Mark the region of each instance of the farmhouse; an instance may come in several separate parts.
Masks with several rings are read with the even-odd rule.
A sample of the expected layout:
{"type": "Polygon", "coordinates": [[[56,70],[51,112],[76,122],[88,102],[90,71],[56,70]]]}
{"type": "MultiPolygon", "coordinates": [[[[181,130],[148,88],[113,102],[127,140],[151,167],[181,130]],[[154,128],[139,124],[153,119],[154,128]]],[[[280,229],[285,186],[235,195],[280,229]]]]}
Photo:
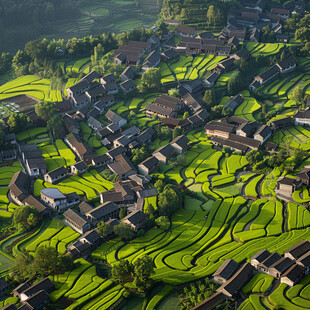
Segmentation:
{"type": "Polygon", "coordinates": [[[104,126],[101,122],[94,118],[95,117],[90,116],[87,121],[87,125],[94,130],[97,131],[103,128],[104,126]]]}
{"type": "Polygon", "coordinates": [[[271,8],[270,12],[273,14],[277,15],[284,19],[290,18],[289,17],[289,15],[290,11],[286,9],[281,8],[277,8],[273,7],[274,8],[271,8]]]}
{"type": "Polygon", "coordinates": [[[10,195],[14,203],[18,205],[23,205],[23,200],[28,197],[30,190],[31,182],[31,178],[25,173],[21,171],[14,174],[8,186],[10,190],[10,195]]]}
{"type": "Polygon", "coordinates": [[[184,154],[188,149],[190,140],[185,136],[183,135],[181,135],[171,141],[170,144],[178,154],[184,154]]]}
{"type": "Polygon", "coordinates": [[[202,91],[203,87],[203,83],[200,79],[197,79],[193,80],[188,80],[182,83],[181,82],[182,90],[185,90],[185,92],[188,92],[192,94],[194,93],[198,93],[198,92],[202,91]]]}
{"type": "Polygon", "coordinates": [[[109,110],[105,115],[106,118],[112,123],[116,124],[120,127],[125,126],[123,125],[127,124],[127,120],[123,118],[113,111],[111,110],[109,110]]]}
{"type": "Polygon", "coordinates": [[[162,147],[161,147],[154,152],[153,155],[155,157],[159,160],[160,163],[167,164],[170,159],[174,156],[175,150],[170,144],[168,144],[162,147]]]}
{"type": "Polygon", "coordinates": [[[248,150],[248,146],[245,145],[234,141],[229,140],[231,139],[226,139],[219,136],[212,136],[211,140],[212,144],[219,146],[226,147],[230,148],[231,150],[241,152],[245,154],[248,150]]]}
{"type": "Polygon", "coordinates": [[[281,130],[286,129],[293,126],[294,124],[294,120],[290,117],[285,117],[283,118],[277,119],[273,121],[270,122],[269,125],[273,131],[277,131],[281,130]]]}
{"type": "Polygon", "coordinates": [[[90,225],[86,219],[84,217],[73,210],[72,209],[68,209],[64,214],[65,220],[72,228],[78,232],[78,233],[83,234],[89,230],[90,229],[90,225]]]}
{"type": "Polygon", "coordinates": [[[310,168],[309,166],[305,166],[301,171],[298,175],[297,173],[297,181],[301,181],[302,183],[303,184],[307,186],[308,187],[310,187],[310,168]]]}
{"type": "Polygon", "coordinates": [[[255,88],[268,82],[273,80],[274,78],[278,76],[279,72],[279,68],[277,65],[273,65],[273,66],[265,71],[261,74],[255,77],[254,80],[250,86],[250,90],[253,91],[254,91],[255,88]]]}
{"type": "Polygon", "coordinates": [[[299,282],[299,281],[304,275],[304,270],[301,266],[297,264],[293,264],[286,272],[284,272],[280,279],[281,283],[284,283],[290,286],[292,286],[299,282]]]}
{"type": "Polygon", "coordinates": [[[110,170],[121,178],[126,178],[131,175],[136,173],[137,172],[135,168],[130,160],[127,156],[120,154],[115,157],[115,162],[110,163],[107,165],[110,170]]]}
{"type": "Polygon", "coordinates": [[[100,167],[105,166],[109,163],[111,163],[113,161],[111,157],[106,154],[105,154],[98,156],[92,159],[92,165],[96,168],[100,167]]]}
{"type": "Polygon", "coordinates": [[[277,63],[276,66],[278,66],[279,70],[281,74],[286,74],[290,72],[295,70],[297,65],[297,61],[295,57],[292,55],[288,57],[277,63]]]}
{"type": "Polygon", "coordinates": [[[61,211],[72,206],[79,204],[80,200],[79,196],[76,193],[64,194],[58,189],[56,188],[45,188],[40,191],[41,197],[42,200],[49,206],[55,210],[60,211],[61,211]]]}
{"type": "Polygon", "coordinates": [[[216,121],[212,121],[208,123],[205,125],[206,134],[209,135],[220,137],[227,139],[229,136],[233,131],[235,126],[227,123],[216,121]]]}
{"type": "Polygon", "coordinates": [[[293,260],[287,257],[281,257],[281,259],[280,259],[271,266],[270,267],[267,273],[276,278],[280,278],[285,271],[294,264],[293,260]]]}
{"type": "Polygon", "coordinates": [[[59,167],[49,172],[44,175],[44,181],[49,183],[53,184],[62,180],[66,178],[67,176],[67,169],[63,167],[59,167]]]}
{"type": "Polygon", "coordinates": [[[0,152],[0,157],[2,161],[8,161],[15,160],[17,157],[15,149],[10,149],[8,150],[4,150],[0,152]]]}
{"type": "Polygon", "coordinates": [[[243,137],[248,137],[253,136],[253,135],[257,130],[260,126],[260,125],[258,122],[254,121],[250,122],[246,122],[240,125],[236,130],[236,134],[243,137]]]}
{"type": "Polygon", "coordinates": [[[157,66],[160,62],[160,54],[156,51],[154,50],[147,56],[142,65],[142,72],[143,72],[151,68],[153,68],[157,66]]]}
{"type": "Polygon", "coordinates": [[[220,76],[221,74],[215,71],[213,73],[204,80],[204,84],[208,86],[209,87],[215,86],[214,85],[215,83],[220,76]]]}
{"type": "Polygon", "coordinates": [[[284,252],[284,257],[287,257],[293,260],[297,260],[298,259],[306,253],[310,251],[310,242],[308,241],[303,240],[284,252]]]}
{"type": "Polygon", "coordinates": [[[252,257],[250,262],[252,266],[256,269],[258,269],[258,265],[264,262],[271,254],[269,251],[264,249],[258,252],[252,257]]]}
{"type": "Polygon", "coordinates": [[[138,165],[139,174],[140,173],[143,175],[147,175],[149,174],[158,168],[160,164],[159,160],[156,158],[157,157],[151,156],[138,165]]]}
{"type": "Polygon", "coordinates": [[[89,146],[86,142],[82,141],[78,135],[71,133],[70,134],[66,136],[65,141],[73,151],[74,151],[81,161],[84,160],[88,161],[88,156],[92,154],[92,152],[89,146]]]}
{"type": "Polygon", "coordinates": [[[53,291],[54,287],[54,285],[52,281],[48,278],[44,278],[44,279],[38,282],[27,288],[23,291],[20,294],[20,299],[22,302],[41,291],[45,291],[46,293],[50,293],[53,291]]]}
{"type": "Polygon", "coordinates": [[[192,310],[202,310],[213,309],[227,300],[227,296],[225,295],[221,292],[217,292],[210,297],[205,300],[199,304],[192,308],[192,310]]]}
{"type": "Polygon", "coordinates": [[[126,80],[120,84],[120,87],[124,93],[128,93],[132,91],[136,88],[134,81],[130,79],[128,79],[126,80]]]}
{"type": "Polygon", "coordinates": [[[201,107],[201,105],[199,103],[197,97],[189,93],[186,93],[183,97],[184,104],[191,110],[194,112],[197,112],[201,107]]]}
{"type": "Polygon", "coordinates": [[[213,280],[214,282],[222,284],[226,282],[234,273],[238,268],[239,266],[239,264],[232,259],[231,259],[224,261],[222,264],[213,275],[213,280]]]}
{"type": "Polygon", "coordinates": [[[118,218],[119,211],[119,207],[113,202],[106,202],[87,212],[85,214],[87,218],[91,223],[95,227],[99,222],[103,221],[105,222],[109,220],[110,219],[118,218]]]}
{"type": "Polygon", "coordinates": [[[170,60],[178,59],[179,57],[179,55],[175,48],[172,47],[165,51],[161,53],[160,57],[162,61],[167,62],[172,61],[170,60]]]}
{"type": "Polygon", "coordinates": [[[136,73],[135,69],[131,66],[129,66],[121,73],[120,78],[122,82],[123,82],[127,80],[134,79],[136,73]]]}
{"type": "Polygon", "coordinates": [[[296,126],[300,125],[304,126],[305,125],[310,125],[310,109],[309,107],[304,111],[298,111],[295,115],[295,124],[296,126]]]}
{"type": "Polygon", "coordinates": [[[310,265],[310,251],[308,251],[308,252],[304,254],[304,255],[299,258],[298,259],[296,262],[297,264],[304,268],[305,272],[305,274],[308,274],[309,273],[310,265]]]}
{"type": "Polygon", "coordinates": [[[195,28],[184,25],[178,25],[178,26],[175,31],[177,35],[179,35],[183,37],[190,37],[194,38],[196,36],[196,32],[195,28]]]}
{"type": "Polygon", "coordinates": [[[70,166],[71,172],[71,173],[75,175],[80,174],[80,175],[84,173],[88,170],[88,166],[86,162],[84,161],[80,161],[70,166]]]}
{"type": "Polygon", "coordinates": [[[276,263],[282,258],[277,252],[270,254],[267,258],[257,265],[256,268],[258,271],[259,272],[268,274],[269,272],[269,268],[276,263]]]}
{"type": "Polygon", "coordinates": [[[238,94],[238,95],[230,99],[225,105],[227,107],[233,110],[234,111],[244,100],[242,95],[240,94],[238,94]]]}
{"type": "Polygon", "coordinates": [[[136,231],[137,231],[143,227],[144,227],[146,220],[146,216],[141,211],[137,210],[129,214],[120,221],[127,224],[128,224],[136,231]]]}
{"type": "Polygon", "coordinates": [[[254,135],[254,139],[258,141],[262,144],[271,137],[272,132],[269,126],[265,125],[262,125],[257,131],[254,135]]]}
{"type": "Polygon", "coordinates": [[[15,144],[17,143],[16,139],[16,135],[13,133],[7,133],[6,135],[5,133],[4,140],[5,144],[15,144]]]}
{"type": "Polygon", "coordinates": [[[48,293],[44,290],[41,290],[39,291],[24,301],[23,300],[22,305],[19,309],[43,309],[48,305],[49,301],[50,298],[48,293]]]}
{"type": "Polygon", "coordinates": [[[291,196],[292,193],[300,187],[302,186],[302,182],[288,177],[279,177],[277,181],[277,191],[285,196],[291,196]]]}
{"type": "Polygon", "coordinates": [[[249,263],[245,263],[245,264],[241,266],[239,270],[227,281],[219,288],[218,287],[217,291],[222,293],[229,297],[231,297],[242,288],[243,285],[252,277],[253,269],[254,269],[249,263]]]}

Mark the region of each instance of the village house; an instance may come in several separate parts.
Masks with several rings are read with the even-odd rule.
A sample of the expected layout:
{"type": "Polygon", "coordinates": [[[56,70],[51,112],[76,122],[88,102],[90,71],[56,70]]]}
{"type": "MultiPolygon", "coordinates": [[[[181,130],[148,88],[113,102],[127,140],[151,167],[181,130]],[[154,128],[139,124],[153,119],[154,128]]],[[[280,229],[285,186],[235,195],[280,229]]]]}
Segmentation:
{"type": "Polygon", "coordinates": [[[14,174],[9,184],[10,194],[11,198],[15,204],[19,205],[23,205],[23,200],[28,197],[29,193],[30,193],[31,179],[27,174],[21,171],[14,174]]]}
{"type": "Polygon", "coordinates": [[[5,279],[2,276],[0,279],[0,297],[4,296],[9,288],[9,286],[5,279]]]}
{"type": "Polygon", "coordinates": [[[235,272],[238,269],[239,265],[239,264],[232,259],[231,259],[224,261],[222,264],[213,275],[212,278],[214,282],[222,284],[226,282],[235,272]]]}
{"type": "Polygon", "coordinates": [[[136,231],[137,231],[144,227],[144,226],[146,222],[146,218],[145,214],[138,210],[129,214],[120,221],[123,223],[125,223],[129,225],[136,231]]]}
{"type": "Polygon", "coordinates": [[[49,183],[54,184],[66,178],[67,178],[67,170],[66,168],[62,166],[63,167],[59,167],[49,172],[44,175],[44,181],[49,183]]]}
{"type": "Polygon", "coordinates": [[[235,96],[230,99],[225,105],[227,107],[233,110],[234,111],[235,111],[237,107],[243,103],[244,99],[242,95],[240,94],[239,94],[235,96]]]}
{"type": "Polygon", "coordinates": [[[184,135],[182,135],[177,137],[170,142],[170,145],[173,147],[177,154],[183,154],[187,151],[189,147],[189,142],[191,141],[184,135]]]}
{"type": "Polygon", "coordinates": [[[59,211],[61,211],[70,207],[77,205],[80,201],[80,197],[75,193],[63,194],[59,189],[55,188],[45,188],[40,191],[40,195],[42,200],[49,206],[53,209],[59,211]]]}
{"type": "Polygon", "coordinates": [[[281,18],[285,19],[289,18],[290,11],[288,9],[280,8],[273,7],[270,11],[271,13],[281,17],[281,18]]]}
{"type": "Polygon", "coordinates": [[[153,114],[157,114],[159,117],[164,118],[170,117],[171,118],[176,118],[178,114],[178,113],[183,107],[183,105],[182,100],[179,99],[171,96],[165,95],[161,95],[160,97],[156,98],[156,100],[152,103],[147,104],[145,108],[146,114],[148,116],[152,117],[153,114]]]}
{"type": "Polygon", "coordinates": [[[219,73],[221,73],[219,74],[223,73],[233,66],[233,65],[235,61],[235,59],[233,58],[230,58],[226,59],[218,63],[217,66],[212,70],[219,73]]]}
{"type": "Polygon", "coordinates": [[[282,258],[281,255],[276,252],[273,253],[269,253],[271,254],[260,263],[256,266],[257,271],[262,273],[269,274],[269,268],[276,263],[282,258]]]}
{"type": "Polygon", "coordinates": [[[309,107],[304,111],[297,111],[295,114],[295,125],[298,126],[298,125],[305,126],[305,125],[309,126],[310,124],[310,109],[309,107]]]}
{"type": "Polygon", "coordinates": [[[309,166],[305,166],[297,175],[296,181],[297,180],[302,182],[302,184],[307,185],[305,186],[310,187],[310,168],[309,166]]]}
{"type": "Polygon", "coordinates": [[[158,159],[160,163],[167,164],[168,164],[168,162],[174,155],[175,157],[175,149],[169,144],[166,145],[156,150],[153,154],[154,157],[158,159]]]}
{"type": "Polygon", "coordinates": [[[112,110],[108,110],[108,111],[105,115],[106,118],[112,123],[117,124],[120,128],[126,124],[127,124],[127,120],[123,118],[113,111],[112,110]]]}
{"type": "Polygon", "coordinates": [[[0,152],[0,159],[3,161],[8,161],[15,160],[17,157],[15,149],[7,149],[9,150],[4,150],[0,152]]]}
{"type": "Polygon", "coordinates": [[[124,93],[128,93],[132,91],[136,88],[136,86],[133,80],[129,79],[126,80],[120,84],[120,87],[124,93]]]}
{"type": "Polygon", "coordinates": [[[288,285],[291,287],[298,283],[300,279],[304,276],[304,270],[301,266],[297,264],[294,264],[284,272],[281,277],[280,282],[288,285]]]}
{"type": "Polygon", "coordinates": [[[208,135],[220,137],[226,139],[228,139],[229,135],[233,132],[235,126],[231,124],[226,123],[217,121],[212,121],[208,123],[207,123],[205,127],[206,133],[208,135]]]}
{"type": "Polygon", "coordinates": [[[98,156],[92,159],[92,165],[96,168],[103,167],[101,166],[106,166],[107,164],[112,162],[114,160],[111,157],[106,154],[104,154],[99,156],[98,156]]]}
{"type": "Polygon", "coordinates": [[[138,165],[139,174],[140,173],[143,175],[147,175],[154,171],[159,167],[160,163],[158,159],[156,157],[152,156],[151,156],[138,165]]]}
{"type": "Polygon", "coordinates": [[[125,45],[119,47],[115,52],[114,63],[119,64],[123,64],[132,65],[136,66],[141,64],[143,57],[145,54],[150,52],[150,45],[148,42],[136,41],[127,41],[129,42],[125,45]]]}
{"type": "Polygon", "coordinates": [[[271,266],[270,267],[267,272],[267,273],[275,278],[280,278],[284,272],[294,264],[294,261],[287,257],[281,257],[280,259],[271,266]]]}
{"type": "Polygon", "coordinates": [[[226,301],[228,297],[221,292],[217,292],[210,297],[206,299],[205,300],[194,307],[193,306],[192,310],[202,310],[213,309],[215,308],[226,301]]]}
{"type": "Polygon", "coordinates": [[[87,172],[88,168],[88,166],[86,162],[84,161],[80,161],[70,166],[71,173],[74,175],[78,175],[78,174],[80,175],[86,172],[87,172]]]}
{"type": "Polygon", "coordinates": [[[52,213],[52,209],[49,207],[45,205],[40,201],[38,199],[31,195],[29,195],[22,201],[23,205],[27,205],[36,208],[41,219],[43,219],[51,217],[52,213]]]}
{"type": "Polygon", "coordinates": [[[34,295],[41,291],[45,291],[47,294],[51,293],[54,289],[54,283],[47,277],[40,281],[27,288],[18,294],[21,302],[28,300],[27,301],[29,300],[27,299],[34,295]]]}
{"type": "Polygon", "coordinates": [[[4,143],[7,144],[15,145],[17,143],[16,138],[16,137],[15,133],[7,133],[6,135],[5,133],[4,139],[4,143]]]}
{"type": "Polygon", "coordinates": [[[71,133],[70,134],[66,136],[65,141],[78,157],[82,162],[82,160],[89,161],[88,156],[91,156],[92,152],[89,146],[86,142],[82,141],[78,135],[71,133]]]}
{"type": "Polygon", "coordinates": [[[184,25],[178,25],[178,26],[175,31],[177,35],[179,35],[183,37],[189,37],[194,38],[196,36],[196,32],[195,28],[184,25]]]}
{"type": "Polygon", "coordinates": [[[212,136],[211,141],[213,145],[224,147],[227,147],[234,151],[240,152],[244,154],[247,153],[248,149],[250,149],[246,145],[239,143],[235,141],[231,141],[230,139],[221,138],[220,136],[212,136]]]}
{"type": "Polygon", "coordinates": [[[200,79],[197,79],[193,80],[188,80],[181,83],[182,90],[185,90],[185,92],[188,92],[192,94],[201,92],[203,89],[203,83],[200,79]]]}
{"type": "Polygon", "coordinates": [[[90,116],[87,121],[87,125],[95,131],[97,131],[101,130],[104,126],[101,122],[94,118],[95,117],[90,116]]]}
{"type": "Polygon", "coordinates": [[[75,211],[71,209],[69,209],[62,215],[64,215],[66,223],[70,225],[74,230],[81,234],[83,234],[89,230],[90,230],[90,225],[87,220],[83,216],[79,214],[75,211]]]}
{"type": "Polygon", "coordinates": [[[170,62],[172,60],[177,60],[179,58],[179,54],[176,50],[176,49],[172,47],[167,50],[161,53],[160,57],[161,61],[168,62],[170,62]]]}
{"type": "Polygon", "coordinates": [[[280,118],[269,122],[269,125],[274,132],[285,129],[292,127],[294,124],[294,120],[290,117],[283,117],[285,118],[280,118]]]}
{"type": "Polygon", "coordinates": [[[23,300],[21,307],[18,309],[43,309],[48,305],[50,298],[49,294],[44,290],[41,290],[39,291],[24,301],[23,300]]]}
{"type": "Polygon", "coordinates": [[[258,252],[251,258],[250,262],[252,266],[256,269],[258,269],[259,264],[263,263],[271,254],[269,251],[264,249],[258,252]]]}
{"type": "Polygon", "coordinates": [[[310,243],[308,240],[305,240],[301,241],[286,251],[284,253],[284,257],[287,257],[293,260],[297,260],[306,253],[310,251],[310,243]]]}
{"type": "Polygon", "coordinates": [[[249,122],[249,121],[240,125],[236,130],[236,134],[240,136],[247,137],[253,136],[254,133],[259,129],[260,125],[257,121],[255,121],[249,122]]]}
{"type": "Polygon", "coordinates": [[[152,68],[156,67],[160,62],[160,54],[156,51],[154,50],[147,56],[142,65],[142,72],[144,72],[149,69],[152,68]]]}
{"type": "Polygon", "coordinates": [[[244,263],[239,269],[229,280],[222,284],[222,286],[217,289],[217,292],[221,292],[226,295],[226,296],[231,297],[241,289],[244,284],[250,280],[253,274],[253,270],[254,268],[248,263],[244,263]]]}
{"type": "Polygon", "coordinates": [[[297,258],[299,259],[295,262],[299,265],[304,269],[305,275],[308,275],[309,274],[310,266],[310,251],[309,251],[303,255],[299,258],[297,258]]]}
{"type": "Polygon", "coordinates": [[[119,207],[113,202],[106,202],[94,208],[90,211],[86,212],[85,215],[89,221],[90,221],[91,225],[95,227],[98,223],[102,221],[106,222],[110,219],[118,218],[119,214],[119,207]]]}
{"type": "Polygon", "coordinates": [[[278,193],[288,197],[290,197],[294,191],[295,191],[302,186],[302,182],[292,178],[286,177],[279,177],[277,181],[277,191],[278,193]]]}
{"type": "Polygon", "coordinates": [[[107,166],[112,172],[121,178],[126,178],[131,175],[137,173],[137,172],[134,166],[129,158],[125,155],[120,154],[115,157],[115,162],[109,163],[107,166]]]}
{"type": "Polygon", "coordinates": [[[32,177],[37,177],[41,175],[44,175],[47,171],[47,167],[44,159],[42,155],[42,151],[38,150],[34,150],[36,151],[27,152],[23,152],[22,155],[23,160],[26,168],[27,173],[32,177]]]}
{"type": "Polygon", "coordinates": [[[64,100],[60,102],[55,102],[56,107],[58,114],[61,114],[66,112],[72,109],[72,103],[69,99],[65,99],[67,100],[64,100]]]}
{"type": "Polygon", "coordinates": [[[136,73],[135,69],[131,66],[129,66],[121,73],[120,78],[122,82],[123,82],[127,80],[133,80],[135,76],[136,73]]]}
{"type": "Polygon", "coordinates": [[[204,80],[204,84],[209,87],[215,86],[214,85],[215,83],[220,76],[221,74],[215,71],[210,74],[212,75],[210,75],[204,80]]]}
{"type": "Polygon", "coordinates": [[[272,134],[272,132],[269,126],[267,125],[262,125],[257,131],[254,135],[254,139],[260,142],[262,146],[263,143],[270,138],[272,134]]]}

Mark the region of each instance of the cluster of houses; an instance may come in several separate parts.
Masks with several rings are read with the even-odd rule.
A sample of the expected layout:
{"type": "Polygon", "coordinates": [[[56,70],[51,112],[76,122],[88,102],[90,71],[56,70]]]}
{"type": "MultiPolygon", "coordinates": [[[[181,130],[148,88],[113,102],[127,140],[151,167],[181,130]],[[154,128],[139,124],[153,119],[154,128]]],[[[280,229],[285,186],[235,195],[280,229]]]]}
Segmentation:
{"type": "Polygon", "coordinates": [[[258,42],[263,28],[269,26],[270,29],[275,32],[278,41],[286,43],[289,37],[282,35],[282,25],[285,20],[290,17],[291,13],[301,12],[304,8],[304,1],[291,1],[284,4],[280,3],[278,5],[274,4],[267,9],[266,2],[265,0],[247,1],[240,0],[238,5],[232,7],[228,13],[227,25],[226,29],[221,33],[224,35],[232,31],[244,31],[244,36],[247,29],[250,33],[249,41],[258,42]]]}
{"type": "Polygon", "coordinates": [[[271,128],[267,125],[261,125],[255,121],[248,121],[241,118],[235,116],[231,116],[217,121],[212,121],[206,124],[205,129],[207,134],[212,136],[211,141],[214,145],[218,145],[223,147],[227,147],[235,151],[245,153],[249,150],[255,150],[265,143],[265,142],[272,134],[271,128]]]}
{"type": "Polygon", "coordinates": [[[212,279],[214,283],[221,284],[216,293],[192,309],[199,310],[216,308],[220,304],[236,295],[247,282],[252,278],[255,273],[263,273],[271,276],[290,286],[297,284],[303,277],[309,273],[310,263],[310,241],[301,241],[285,252],[283,256],[282,256],[276,252],[271,253],[267,250],[261,250],[252,257],[250,261],[243,264],[238,263],[232,259],[224,261],[213,275],[212,279]]]}
{"type": "Polygon", "coordinates": [[[189,144],[190,140],[186,136],[182,135],[176,138],[166,145],[156,150],[150,157],[146,159],[141,163],[138,166],[139,173],[143,175],[147,175],[159,168],[160,163],[167,164],[170,159],[178,155],[182,155],[187,151],[190,146],[189,144]]]}
{"type": "MultiPolygon", "coordinates": [[[[11,293],[14,297],[18,297],[20,305],[18,308],[15,304],[9,304],[0,309],[7,310],[19,310],[30,309],[37,310],[44,309],[48,306],[50,299],[50,294],[54,289],[54,284],[49,278],[45,278],[41,280],[31,285],[30,285],[28,281],[17,286],[11,293]]],[[[0,280],[0,286],[5,285],[5,293],[9,287],[5,280],[2,277],[0,280]]]]}
{"type": "Polygon", "coordinates": [[[284,75],[289,73],[295,70],[297,66],[297,62],[296,58],[292,55],[278,62],[274,65],[273,66],[254,78],[253,82],[250,85],[248,90],[253,91],[260,86],[271,82],[280,75],[284,75]]]}

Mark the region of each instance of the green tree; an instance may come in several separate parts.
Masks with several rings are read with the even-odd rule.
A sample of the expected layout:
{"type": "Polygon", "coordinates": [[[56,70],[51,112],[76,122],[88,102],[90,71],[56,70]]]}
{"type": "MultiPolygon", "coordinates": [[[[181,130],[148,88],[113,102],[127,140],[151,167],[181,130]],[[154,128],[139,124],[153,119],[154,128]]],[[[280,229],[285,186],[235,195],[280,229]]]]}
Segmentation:
{"type": "Polygon", "coordinates": [[[216,105],[216,98],[215,93],[213,89],[208,89],[207,91],[206,89],[203,99],[204,103],[205,102],[207,107],[210,108],[211,108],[216,105]]]}
{"type": "Polygon", "coordinates": [[[141,82],[149,88],[160,88],[161,82],[161,76],[160,72],[158,68],[150,68],[142,74],[141,82]]]}
{"type": "Polygon", "coordinates": [[[131,277],[133,273],[134,269],[133,265],[127,260],[123,259],[121,259],[118,264],[114,264],[112,268],[112,276],[120,282],[123,283],[127,282],[131,277]]]}
{"type": "Polygon", "coordinates": [[[53,118],[57,113],[56,105],[55,104],[51,102],[47,102],[41,101],[35,105],[35,111],[37,115],[38,115],[40,119],[47,121],[53,118]]]}
{"type": "Polygon", "coordinates": [[[110,230],[109,224],[108,226],[104,221],[102,221],[98,223],[97,226],[98,233],[103,237],[107,236],[109,234],[110,230]]]}
{"type": "Polygon", "coordinates": [[[147,255],[144,256],[139,258],[134,262],[134,283],[137,288],[142,291],[144,291],[148,290],[151,286],[152,282],[151,275],[155,273],[154,268],[155,270],[155,266],[153,260],[147,255]]]}
{"type": "Polygon", "coordinates": [[[155,211],[155,209],[153,205],[151,204],[147,204],[144,208],[144,210],[145,214],[149,216],[150,218],[154,217],[155,211]]]}
{"type": "Polygon", "coordinates": [[[183,118],[184,120],[188,118],[189,116],[189,112],[185,111],[183,115],[183,118]]]}
{"type": "Polygon", "coordinates": [[[134,230],[133,229],[129,224],[125,223],[121,223],[118,225],[114,226],[114,231],[116,235],[122,239],[127,240],[131,240],[134,238],[135,234],[134,230]]]}
{"type": "Polygon", "coordinates": [[[215,10],[214,5],[210,5],[207,12],[207,23],[209,27],[212,22],[214,23],[215,18],[216,14],[215,10]]]}
{"type": "Polygon", "coordinates": [[[20,207],[15,209],[13,215],[13,223],[16,228],[21,227],[25,229],[31,228],[36,226],[38,222],[38,212],[36,208],[29,206],[22,206],[20,207]]]}
{"type": "Polygon", "coordinates": [[[120,208],[119,217],[121,219],[122,219],[127,216],[127,209],[125,208],[120,208]]]}
{"type": "Polygon", "coordinates": [[[304,103],[305,99],[305,95],[304,91],[300,86],[296,86],[293,90],[292,94],[291,99],[296,102],[297,105],[302,105],[304,103]]]}
{"type": "Polygon", "coordinates": [[[51,132],[54,136],[56,138],[58,138],[60,136],[64,129],[62,128],[64,128],[62,120],[59,115],[53,115],[52,118],[47,121],[47,131],[51,132]]]}
{"type": "Polygon", "coordinates": [[[156,225],[160,228],[164,230],[168,230],[168,229],[170,226],[170,222],[168,217],[166,216],[162,216],[158,217],[155,221],[156,225]]]}
{"type": "Polygon", "coordinates": [[[155,183],[154,185],[157,189],[159,194],[160,193],[163,191],[163,190],[165,186],[165,184],[163,180],[162,179],[158,179],[155,183]]]}
{"type": "Polygon", "coordinates": [[[174,139],[181,135],[182,134],[182,130],[181,129],[176,127],[177,128],[174,128],[172,136],[173,138],[174,139]]]}
{"type": "Polygon", "coordinates": [[[53,274],[57,272],[59,264],[59,260],[58,253],[55,247],[48,247],[40,246],[36,251],[34,256],[33,267],[34,271],[42,275],[53,274]]]}
{"type": "Polygon", "coordinates": [[[161,215],[165,215],[169,216],[170,215],[181,206],[180,205],[181,200],[179,194],[174,186],[170,184],[169,184],[164,187],[164,188],[162,192],[158,195],[158,204],[159,210],[161,215]]]}

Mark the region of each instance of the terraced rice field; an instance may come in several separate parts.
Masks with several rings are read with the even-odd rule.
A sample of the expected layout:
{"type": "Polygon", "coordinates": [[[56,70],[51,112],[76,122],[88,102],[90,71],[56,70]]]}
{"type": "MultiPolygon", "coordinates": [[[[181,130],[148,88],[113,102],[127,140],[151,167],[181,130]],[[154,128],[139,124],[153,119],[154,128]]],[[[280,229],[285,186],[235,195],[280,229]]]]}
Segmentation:
{"type": "Polygon", "coordinates": [[[310,135],[310,131],[304,127],[300,126],[296,126],[296,127],[291,128],[277,132],[274,134],[271,140],[279,145],[284,148],[289,142],[290,147],[305,150],[310,150],[310,144],[309,139],[310,135]]]}
{"type": "Polygon", "coordinates": [[[216,56],[205,54],[207,55],[201,55],[194,57],[190,57],[180,56],[180,58],[177,62],[173,61],[167,64],[162,62],[159,66],[162,78],[161,80],[162,84],[173,81],[178,80],[193,80],[198,78],[202,78],[206,72],[211,71],[215,66],[216,68],[217,63],[226,58],[225,56],[216,56]]]}
{"type": "Polygon", "coordinates": [[[247,43],[246,47],[253,57],[262,56],[268,56],[273,55],[279,53],[284,46],[286,44],[282,43],[260,43],[251,42],[247,43]]]}
{"type": "Polygon", "coordinates": [[[254,121],[256,120],[253,115],[258,112],[261,107],[261,105],[256,99],[251,97],[249,91],[242,91],[241,94],[243,95],[244,101],[240,106],[238,106],[234,113],[234,115],[241,117],[250,121],[254,121]]]}

